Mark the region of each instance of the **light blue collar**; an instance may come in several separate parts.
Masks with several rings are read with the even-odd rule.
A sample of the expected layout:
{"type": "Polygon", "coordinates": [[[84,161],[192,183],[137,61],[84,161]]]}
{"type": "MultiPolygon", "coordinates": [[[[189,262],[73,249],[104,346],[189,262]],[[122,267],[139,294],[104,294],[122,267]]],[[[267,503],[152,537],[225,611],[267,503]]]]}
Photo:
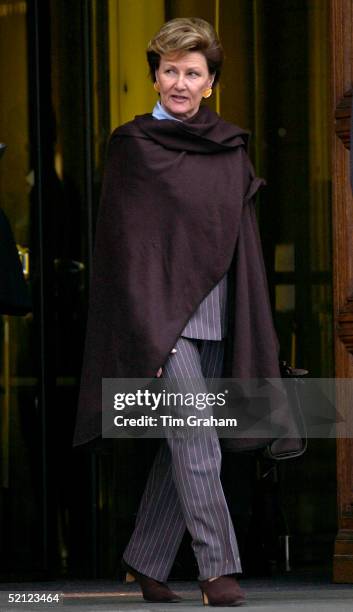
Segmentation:
{"type": "Polygon", "coordinates": [[[153,109],[152,114],[153,117],[160,120],[165,119],[175,120],[180,122],[183,120],[178,119],[167,112],[162,105],[160,101],[157,101],[157,102],[153,109]]]}

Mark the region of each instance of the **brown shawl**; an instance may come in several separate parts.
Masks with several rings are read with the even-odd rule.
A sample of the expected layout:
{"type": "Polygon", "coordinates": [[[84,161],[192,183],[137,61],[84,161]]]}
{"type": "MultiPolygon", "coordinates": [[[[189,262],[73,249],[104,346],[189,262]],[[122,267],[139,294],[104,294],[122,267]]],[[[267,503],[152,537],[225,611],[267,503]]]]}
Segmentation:
{"type": "Polygon", "coordinates": [[[99,436],[101,432],[101,382],[103,377],[154,377],[159,367],[165,362],[181,331],[202,300],[228,270],[231,290],[230,327],[225,375],[235,377],[279,377],[277,340],[273,327],[261,247],[255,214],[253,196],[264,180],[256,178],[247,154],[248,133],[235,125],[226,122],[206,107],[201,107],[196,115],[183,123],[170,120],[157,121],[149,114],[139,116],[114,131],[110,140],[97,227],[84,359],[74,446],[99,436]]]}

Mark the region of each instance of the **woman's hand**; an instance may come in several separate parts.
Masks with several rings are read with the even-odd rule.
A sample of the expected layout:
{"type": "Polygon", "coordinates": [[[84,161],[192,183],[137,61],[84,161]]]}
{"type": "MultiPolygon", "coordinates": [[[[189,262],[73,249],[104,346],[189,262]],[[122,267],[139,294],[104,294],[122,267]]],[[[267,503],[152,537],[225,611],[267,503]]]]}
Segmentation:
{"type": "MultiPolygon", "coordinates": [[[[156,378],[157,376],[158,378],[162,376],[163,371],[162,367],[160,367],[157,372],[156,374],[156,378]]],[[[173,348],[170,353],[171,354],[173,354],[177,352],[177,349],[173,348]]]]}

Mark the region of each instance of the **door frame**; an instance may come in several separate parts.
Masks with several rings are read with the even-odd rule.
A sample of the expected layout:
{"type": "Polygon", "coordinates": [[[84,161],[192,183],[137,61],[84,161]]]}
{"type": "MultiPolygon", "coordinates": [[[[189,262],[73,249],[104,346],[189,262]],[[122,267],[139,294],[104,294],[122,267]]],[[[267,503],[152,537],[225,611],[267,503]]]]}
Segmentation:
{"type": "MultiPolygon", "coordinates": [[[[350,129],[352,102],[353,62],[353,8],[351,0],[331,0],[331,44],[332,62],[331,66],[332,116],[332,188],[333,226],[333,271],[334,305],[335,369],[335,378],[353,378],[353,301],[352,284],[353,262],[353,200],[349,169],[350,129]]],[[[337,403],[338,411],[345,421],[337,437],[337,448],[338,532],[336,537],[333,564],[333,580],[339,583],[353,583],[353,441],[350,437],[353,423],[353,414],[351,408],[351,399],[341,384],[337,392],[337,403]]]]}

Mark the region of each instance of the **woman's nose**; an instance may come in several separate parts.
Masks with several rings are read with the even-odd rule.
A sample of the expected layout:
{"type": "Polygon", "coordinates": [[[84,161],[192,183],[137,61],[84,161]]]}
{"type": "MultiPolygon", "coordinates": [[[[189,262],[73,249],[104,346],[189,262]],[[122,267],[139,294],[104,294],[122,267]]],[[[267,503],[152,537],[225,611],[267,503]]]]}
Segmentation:
{"type": "Polygon", "coordinates": [[[176,81],[175,86],[178,89],[184,89],[185,87],[184,77],[183,75],[179,75],[176,81]]]}

